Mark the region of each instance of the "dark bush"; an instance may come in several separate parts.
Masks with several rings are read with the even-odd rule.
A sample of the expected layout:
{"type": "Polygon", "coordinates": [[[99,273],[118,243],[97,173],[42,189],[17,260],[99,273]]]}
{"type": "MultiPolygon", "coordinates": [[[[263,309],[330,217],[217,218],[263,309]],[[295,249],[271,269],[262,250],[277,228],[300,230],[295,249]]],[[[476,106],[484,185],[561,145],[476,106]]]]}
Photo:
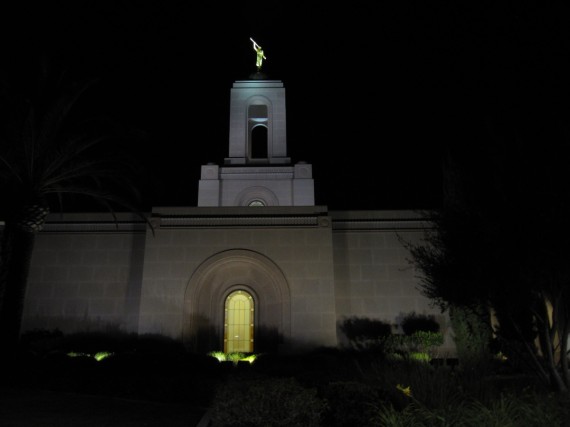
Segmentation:
{"type": "Polygon", "coordinates": [[[339,382],[332,382],[324,388],[322,394],[328,403],[328,409],[324,418],[325,421],[324,425],[331,427],[358,426],[361,427],[374,426],[373,421],[376,411],[375,405],[382,399],[381,394],[377,389],[364,383],[353,381],[341,381],[339,382]]]}
{"type": "Polygon", "coordinates": [[[147,334],[139,335],[135,333],[119,332],[88,331],[72,333],[65,336],[59,341],[57,350],[64,352],[71,352],[84,353],[93,355],[99,352],[134,352],[147,355],[159,356],[182,355],[186,353],[186,349],[180,341],[164,336],[152,334],[147,334]]]}
{"type": "Polygon", "coordinates": [[[351,344],[358,349],[369,349],[373,347],[381,347],[384,339],[392,334],[390,325],[382,321],[377,319],[361,318],[353,316],[345,319],[340,325],[339,327],[351,344]]]}
{"type": "Polygon", "coordinates": [[[35,330],[27,331],[22,334],[20,338],[20,347],[23,353],[32,354],[39,357],[42,357],[55,350],[60,346],[64,338],[63,333],[57,329],[52,330],[36,329],[35,330]]]}
{"type": "Polygon", "coordinates": [[[111,352],[124,351],[128,349],[136,339],[136,334],[131,334],[119,332],[107,332],[97,331],[92,332],[78,332],[67,334],[62,341],[58,350],[68,353],[69,352],[92,354],[104,351],[111,352]]]}
{"type": "Polygon", "coordinates": [[[185,354],[186,350],[182,342],[169,337],[157,334],[144,334],[136,336],[136,343],[135,347],[136,351],[146,353],[155,354],[159,353],[161,354],[178,355],[185,354]]]}
{"type": "Polygon", "coordinates": [[[432,332],[436,333],[440,331],[440,326],[433,316],[429,315],[423,315],[413,312],[405,316],[401,324],[403,331],[405,335],[412,335],[416,332],[422,331],[423,332],[432,332]]]}

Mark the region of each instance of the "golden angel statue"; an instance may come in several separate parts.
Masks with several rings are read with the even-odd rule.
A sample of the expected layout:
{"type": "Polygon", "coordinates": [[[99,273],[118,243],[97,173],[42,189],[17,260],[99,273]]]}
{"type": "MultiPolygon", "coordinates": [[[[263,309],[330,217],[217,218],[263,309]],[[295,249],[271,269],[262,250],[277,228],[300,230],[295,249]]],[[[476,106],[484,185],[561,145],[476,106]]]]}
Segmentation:
{"type": "Polygon", "coordinates": [[[256,63],[257,71],[260,72],[263,60],[268,58],[265,57],[263,50],[260,45],[258,45],[251,37],[250,39],[253,44],[253,48],[256,52],[256,63]]]}

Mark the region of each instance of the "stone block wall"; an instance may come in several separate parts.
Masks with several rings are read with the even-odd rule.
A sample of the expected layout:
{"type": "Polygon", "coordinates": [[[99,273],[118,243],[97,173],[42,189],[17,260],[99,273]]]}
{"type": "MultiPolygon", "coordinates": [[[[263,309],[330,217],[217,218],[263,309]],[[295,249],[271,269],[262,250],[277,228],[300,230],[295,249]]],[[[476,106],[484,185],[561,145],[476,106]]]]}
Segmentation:
{"type": "MultiPolygon", "coordinates": [[[[412,313],[434,316],[438,322],[446,341],[441,349],[442,352],[451,353],[453,348],[449,319],[427,298],[421,294],[420,283],[421,273],[409,261],[410,255],[403,242],[418,243],[423,237],[427,225],[420,215],[409,211],[343,211],[345,212],[330,212],[333,219],[333,238],[337,321],[340,327],[344,319],[354,317],[380,320],[391,325],[394,333],[402,333],[400,325],[404,317],[412,313]]],[[[346,338],[339,330],[339,343],[346,344],[346,338]]]]}
{"type": "Polygon", "coordinates": [[[141,278],[144,253],[144,233],[137,231],[99,231],[95,229],[92,225],[78,225],[75,230],[67,230],[59,232],[42,232],[37,235],[32,259],[24,309],[22,331],[37,329],[58,329],[64,332],[113,330],[130,331],[137,331],[141,278]]]}

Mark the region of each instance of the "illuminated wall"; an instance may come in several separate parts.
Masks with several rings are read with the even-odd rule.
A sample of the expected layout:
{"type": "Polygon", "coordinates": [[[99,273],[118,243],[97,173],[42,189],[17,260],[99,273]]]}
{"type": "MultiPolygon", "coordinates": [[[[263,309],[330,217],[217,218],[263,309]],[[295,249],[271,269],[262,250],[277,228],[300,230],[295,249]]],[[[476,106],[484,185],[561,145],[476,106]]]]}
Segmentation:
{"type": "Polygon", "coordinates": [[[25,307],[24,330],[39,328],[57,328],[65,332],[84,330],[116,330],[156,333],[183,340],[188,347],[199,351],[220,350],[224,348],[227,297],[237,290],[252,296],[254,350],[291,351],[314,347],[343,345],[347,342],[337,328],[344,318],[354,316],[378,319],[393,325],[395,333],[403,316],[412,312],[435,315],[446,337],[445,351],[453,351],[448,320],[419,293],[417,272],[407,263],[407,252],[398,239],[416,240],[420,238],[426,225],[416,213],[409,211],[327,211],[326,206],[303,207],[157,208],[149,215],[155,229],[153,234],[143,223],[127,215],[116,230],[110,217],[82,214],[67,216],[51,215],[44,231],[39,234],[32,262],[30,281],[25,307]]]}

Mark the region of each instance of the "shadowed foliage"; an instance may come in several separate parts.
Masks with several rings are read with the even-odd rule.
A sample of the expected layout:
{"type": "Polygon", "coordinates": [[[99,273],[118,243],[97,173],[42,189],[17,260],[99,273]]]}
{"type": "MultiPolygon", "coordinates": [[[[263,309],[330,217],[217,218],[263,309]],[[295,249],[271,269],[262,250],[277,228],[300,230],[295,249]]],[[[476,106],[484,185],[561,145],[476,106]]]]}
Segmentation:
{"type": "Polygon", "coordinates": [[[392,333],[390,325],[378,319],[371,319],[364,317],[358,317],[354,316],[345,319],[340,323],[339,328],[344,334],[354,348],[359,349],[364,349],[381,346],[384,339],[392,333]]]}
{"type": "Polygon", "coordinates": [[[484,134],[479,145],[466,152],[450,150],[446,167],[445,202],[440,210],[430,213],[434,229],[427,232],[425,240],[419,244],[408,244],[412,261],[423,273],[422,286],[425,295],[433,299],[444,309],[454,306],[470,309],[474,313],[481,313],[481,307],[485,308],[482,320],[496,333],[498,349],[520,368],[533,373],[557,390],[567,391],[570,385],[570,372],[568,366],[568,337],[570,330],[570,265],[567,261],[570,256],[570,235],[565,224],[570,213],[570,181],[568,171],[568,156],[563,146],[567,145],[567,135],[550,130],[533,125],[516,123],[517,128],[522,127],[529,134],[522,136],[520,129],[484,134]],[[532,148],[537,140],[547,141],[538,152],[532,148]],[[497,323],[491,326],[491,310],[497,323]]]}
{"type": "Polygon", "coordinates": [[[139,192],[128,177],[129,162],[123,160],[108,142],[133,138],[133,133],[109,121],[91,118],[83,119],[76,111],[80,98],[96,84],[96,80],[73,81],[66,78],[65,73],[53,73],[46,63],[39,76],[37,89],[28,93],[15,91],[5,82],[1,88],[0,110],[9,116],[0,129],[0,194],[3,200],[0,210],[0,220],[4,221],[0,250],[0,340],[6,350],[4,357],[17,346],[29,269],[36,235],[42,228],[48,213],[71,206],[82,200],[89,200],[91,209],[104,209],[114,213],[117,207],[142,215],[136,207],[139,192]]]}
{"type": "Polygon", "coordinates": [[[435,320],[434,316],[418,314],[412,312],[404,317],[401,324],[404,334],[411,335],[418,331],[431,332],[439,332],[440,328],[439,323],[435,320]]]}

